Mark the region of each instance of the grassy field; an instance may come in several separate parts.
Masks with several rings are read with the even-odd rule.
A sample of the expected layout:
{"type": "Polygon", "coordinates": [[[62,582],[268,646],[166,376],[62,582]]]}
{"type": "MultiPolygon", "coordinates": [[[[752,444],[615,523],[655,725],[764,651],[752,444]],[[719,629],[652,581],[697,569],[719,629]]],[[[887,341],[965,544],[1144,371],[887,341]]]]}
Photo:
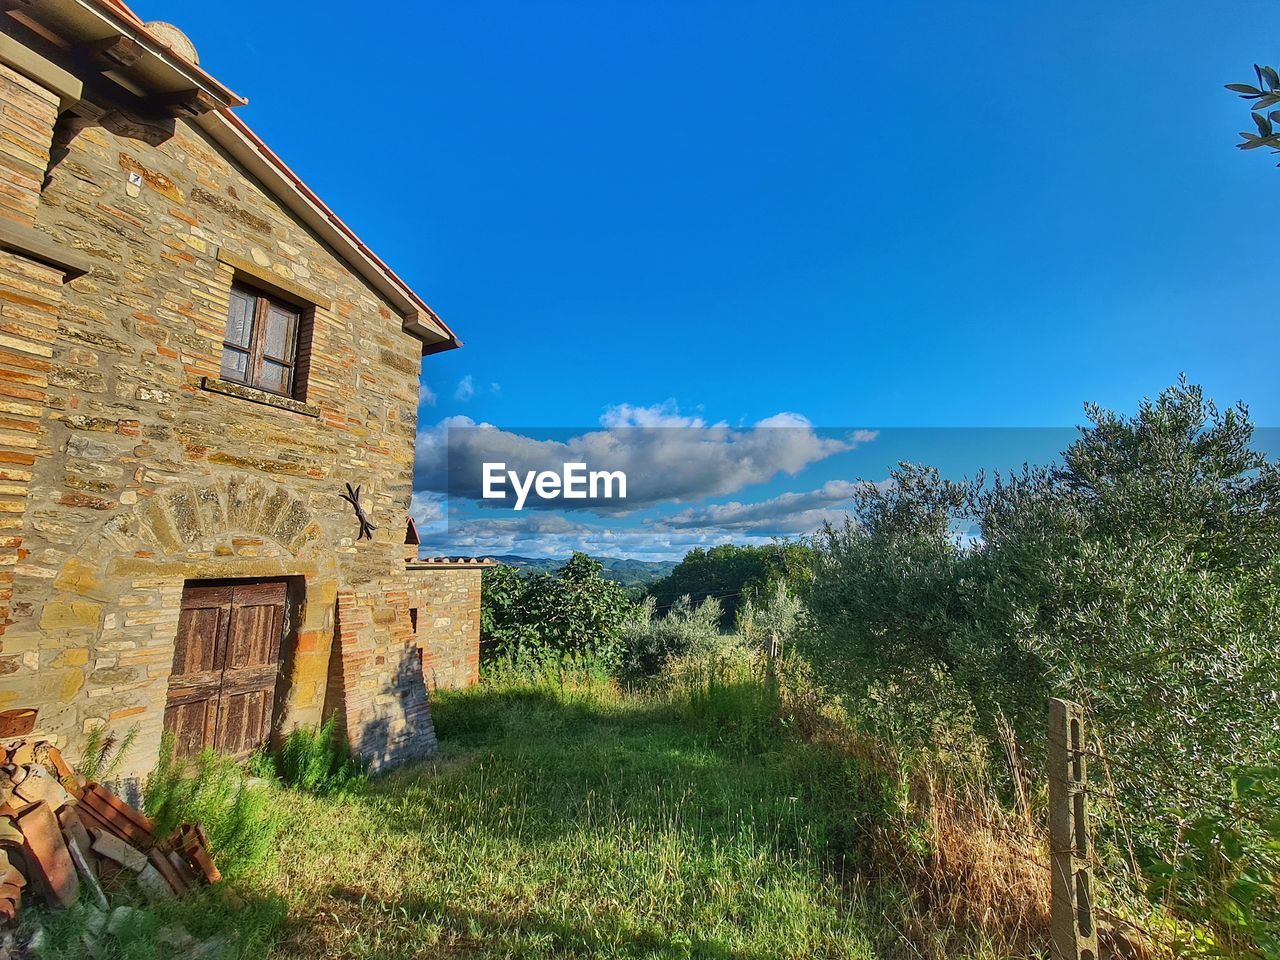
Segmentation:
{"type": "Polygon", "coordinates": [[[833,811],[846,807],[842,766],[815,748],[788,741],[764,749],[742,724],[760,691],[723,689],[716,701],[735,716],[696,715],[687,699],[626,697],[601,684],[537,685],[509,681],[439,696],[433,710],[442,749],[438,760],[378,779],[357,796],[335,801],[289,793],[277,876],[261,891],[275,890],[288,901],[289,922],[273,957],[401,958],[442,956],[795,958],[872,956],[889,932],[875,907],[845,875],[843,853],[850,846],[833,811]]]}
{"type": "Polygon", "coordinates": [[[999,960],[1037,955],[1045,935],[1044,865],[1015,844],[994,800],[967,808],[934,778],[905,778],[900,760],[808,700],[802,675],[784,666],[780,683],[763,663],[737,647],[731,652],[676,661],[645,694],[625,693],[600,673],[560,664],[488,677],[479,687],[436,695],[432,706],[441,748],[438,758],[373,779],[315,780],[288,770],[333,771],[339,760],[324,732],[292,737],[280,756],[300,760],[296,768],[251,762],[254,780],[233,759],[204,755],[195,767],[163,760],[147,787],[148,810],[164,828],[185,820],[203,822],[227,881],[177,900],[148,904],[122,890],[115,903],[139,907],[122,927],[103,930],[88,902],[68,911],[33,910],[24,916],[20,943],[40,932],[45,960],[154,960],[181,957],[402,960],[431,957],[630,958],[886,958],[999,960]],[[209,947],[176,946],[174,928],[209,947]]]}

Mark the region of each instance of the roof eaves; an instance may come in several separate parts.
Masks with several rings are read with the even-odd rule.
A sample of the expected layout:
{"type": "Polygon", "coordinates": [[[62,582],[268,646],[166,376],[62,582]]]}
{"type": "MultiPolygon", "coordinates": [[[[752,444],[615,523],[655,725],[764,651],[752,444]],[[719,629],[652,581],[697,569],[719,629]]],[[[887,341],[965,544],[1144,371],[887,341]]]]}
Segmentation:
{"type": "Polygon", "coordinates": [[[134,40],[172,72],[188,80],[192,86],[209,94],[223,107],[244,106],[248,101],[232,91],[200,67],[181,56],[151,34],[140,19],[126,6],[113,0],[72,0],[75,6],[100,20],[106,28],[134,40]]]}
{"type": "Polygon", "coordinates": [[[167,69],[215,99],[222,108],[201,113],[192,119],[260,179],[269,191],[333,247],[341,258],[394,305],[402,319],[403,328],[421,342],[424,355],[461,347],[460,339],[427,304],[330,209],[230,108],[248,103],[201,68],[187,60],[150,34],[142,20],[120,0],[54,0],[50,7],[79,10],[108,31],[127,36],[141,45],[167,69]]]}
{"type": "Polygon", "coordinates": [[[461,341],[430,307],[327,206],[241,118],[228,110],[205,113],[194,121],[260,179],[266,187],[337,250],[344,260],[394,304],[401,315],[404,329],[422,341],[425,354],[461,347],[461,341]]]}

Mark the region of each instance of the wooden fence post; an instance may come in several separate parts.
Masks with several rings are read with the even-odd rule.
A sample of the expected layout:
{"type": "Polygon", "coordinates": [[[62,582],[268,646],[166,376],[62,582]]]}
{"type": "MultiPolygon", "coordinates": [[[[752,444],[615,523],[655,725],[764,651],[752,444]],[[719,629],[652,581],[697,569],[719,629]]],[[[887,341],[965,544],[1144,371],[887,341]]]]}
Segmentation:
{"type": "Polygon", "coordinates": [[[1098,950],[1091,891],[1090,836],[1087,820],[1086,771],[1083,709],[1079,704],[1056,698],[1049,700],[1048,770],[1052,900],[1051,915],[1052,960],[1097,960],[1098,950]]]}

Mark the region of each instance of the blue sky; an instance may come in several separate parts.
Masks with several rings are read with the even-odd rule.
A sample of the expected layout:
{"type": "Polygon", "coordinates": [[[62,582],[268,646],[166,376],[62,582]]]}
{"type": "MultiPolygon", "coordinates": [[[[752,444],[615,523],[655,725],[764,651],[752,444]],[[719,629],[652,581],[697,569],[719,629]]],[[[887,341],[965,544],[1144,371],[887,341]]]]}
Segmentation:
{"type": "Polygon", "coordinates": [[[174,21],[193,38],[208,69],[251,101],[241,114],[463,337],[465,349],[426,360],[422,429],[458,416],[506,427],[593,427],[622,404],[739,426],[792,412],[819,426],[1038,427],[1078,424],[1085,399],[1128,410],[1185,372],[1220,401],[1247,400],[1259,424],[1280,423],[1280,329],[1271,306],[1280,174],[1269,157],[1233,149],[1248,113],[1221,84],[1251,78],[1251,63],[1280,57],[1265,28],[1274,9],[1262,3],[992,3],[662,2],[380,3],[365,17],[346,3],[138,2],[141,16],[174,21]]]}

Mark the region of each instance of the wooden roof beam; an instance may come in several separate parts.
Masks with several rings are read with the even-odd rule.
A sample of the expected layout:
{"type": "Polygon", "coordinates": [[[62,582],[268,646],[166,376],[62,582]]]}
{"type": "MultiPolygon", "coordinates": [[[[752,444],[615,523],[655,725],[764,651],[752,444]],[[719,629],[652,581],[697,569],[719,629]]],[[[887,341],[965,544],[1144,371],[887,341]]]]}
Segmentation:
{"type": "Polygon", "coordinates": [[[143,48],[135,39],[122,35],[108,37],[81,45],[77,50],[84,59],[102,71],[128,69],[134,66],[143,55],[143,48]]]}
{"type": "Polygon", "coordinates": [[[193,88],[193,89],[162,94],[155,94],[148,98],[148,102],[155,105],[157,109],[169,116],[190,119],[221,108],[219,102],[204,90],[193,88]]]}

